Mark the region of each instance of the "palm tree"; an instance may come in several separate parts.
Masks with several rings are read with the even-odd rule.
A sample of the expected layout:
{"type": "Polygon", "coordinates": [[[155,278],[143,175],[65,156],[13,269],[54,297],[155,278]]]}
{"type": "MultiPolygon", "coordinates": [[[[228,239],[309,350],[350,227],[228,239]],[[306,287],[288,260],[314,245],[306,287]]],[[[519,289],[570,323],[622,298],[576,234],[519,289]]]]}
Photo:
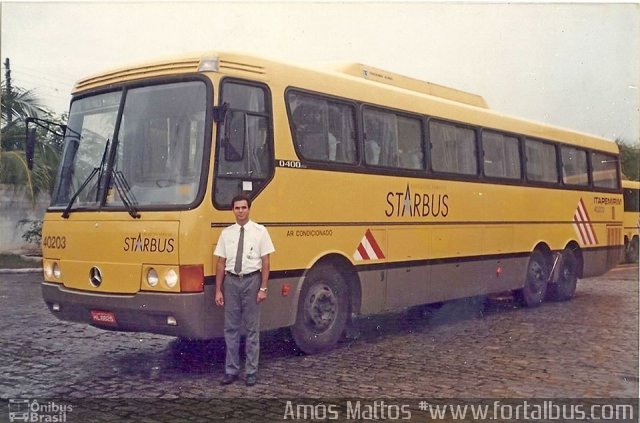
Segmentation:
{"type": "Polygon", "coordinates": [[[14,118],[37,117],[50,113],[41,105],[39,100],[36,96],[34,90],[25,90],[21,88],[13,86],[9,89],[4,79],[1,86],[2,95],[1,100],[2,113],[1,114],[3,125],[12,123],[14,118]]]}
{"type": "Polygon", "coordinates": [[[39,131],[37,138],[38,142],[35,149],[33,170],[28,169],[25,151],[25,117],[45,117],[51,119],[53,115],[41,105],[33,90],[26,90],[13,86],[9,90],[6,83],[2,80],[1,91],[1,118],[2,122],[0,132],[0,183],[12,185],[16,190],[25,190],[33,205],[39,193],[51,190],[60,154],[60,142],[44,131],[39,131]]]}

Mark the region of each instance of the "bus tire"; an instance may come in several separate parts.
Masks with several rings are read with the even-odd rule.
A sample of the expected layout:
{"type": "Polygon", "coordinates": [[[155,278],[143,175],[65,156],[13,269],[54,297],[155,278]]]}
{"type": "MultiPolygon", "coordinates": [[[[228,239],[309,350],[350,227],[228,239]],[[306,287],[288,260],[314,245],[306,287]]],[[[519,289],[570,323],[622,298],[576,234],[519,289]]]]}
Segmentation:
{"type": "Polygon", "coordinates": [[[328,350],[335,346],[345,329],[349,312],[347,286],[342,275],[331,265],[319,265],[311,270],[306,278],[300,294],[296,321],[291,330],[292,336],[296,344],[304,353],[312,354],[328,350]]]}
{"type": "Polygon", "coordinates": [[[535,307],[540,305],[545,298],[547,290],[547,284],[549,277],[549,266],[545,256],[540,250],[534,250],[531,254],[527,269],[524,287],[516,291],[515,296],[517,301],[522,305],[528,307],[535,307]]]}
{"type": "Polygon", "coordinates": [[[561,269],[559,269],[559,277],[557,283],[550,283],[547,290],[547,299],[554,301],[566,301],[572,298],[575,294],[578,277],[578,261],[575,254],[571,249],[567,248],[562,253],[562,262],[561,269]]]}

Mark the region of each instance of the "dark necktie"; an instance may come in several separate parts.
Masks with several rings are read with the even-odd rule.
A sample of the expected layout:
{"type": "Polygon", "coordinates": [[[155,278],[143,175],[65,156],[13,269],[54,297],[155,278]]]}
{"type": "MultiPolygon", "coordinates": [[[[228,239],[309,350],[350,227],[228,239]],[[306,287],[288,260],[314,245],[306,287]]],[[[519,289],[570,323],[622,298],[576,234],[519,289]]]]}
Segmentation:
{"type": "Polygon", "coordinates": [[[241,275],[242,265],[243,248],[244,238],[244,228],[245,227],[241,226],[236,257],[234,269],[234,271],[237,275],[241,275]]]}

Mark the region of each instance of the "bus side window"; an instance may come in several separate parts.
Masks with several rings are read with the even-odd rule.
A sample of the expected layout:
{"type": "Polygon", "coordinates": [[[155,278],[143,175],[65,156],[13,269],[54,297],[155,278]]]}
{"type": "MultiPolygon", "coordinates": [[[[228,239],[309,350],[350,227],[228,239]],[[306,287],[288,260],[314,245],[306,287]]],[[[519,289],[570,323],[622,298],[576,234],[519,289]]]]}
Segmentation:
{"type": "Polygon", "coordinates": [[[294,113],[294,121],[296,129],[296,135],[298,146],[304,157],[313,160],[320,160],[324,161],[328,160],[329,154],[326,117],[319,104],[303,104],[298,107],[294,113]]]}
{"type": "Polygon", "coordinates": [[[519,142],[518,138],[487,130],[483,130],[482,136],[484,171],[485,176],[498,178],[519,179],[521,176],[521,169],[519,153],[519,142]]]}
{"type": "MultiPolygon", "coordinates": [[[[222,127],[218,134],[217,169],[217,175],[215,182],[214,196],[216,205],[225,207],[230,205],[231,199],[240,192],[246,192],[252,196],[259,192],[269,179],[273,171],[271,156],[271,113],[268,92],[266,88],[258,84],[248,83],[232,80],[227,80],[222,82],[220,104],[228,103],[230,113],[242,123],[245,132],[242,136],[244,140],[243,151],[235,151],[236,155],[226,154],[226,148],[233,148],[222,139],[226,132],[226,128],[222,127]]],[[[229,136],[238,136],[232,132],[229,136]]]]}
{"type": "Polygon", "coordinates": [[[558,183],[557,160],[556,148],[553,144],[527,139],[525,143],[527,178],[529,181],[550,183],[558,183]]]}
{"type": "Polygon", "coordinates": [[[348,163],[355,163],[357,159],[356,142],[355,108],[351,105],[314,95],[290,92],[287,95],[287,105],[290,111],[292,135],[296,148],[301,158],[314,161],[348,163]]]}
{"type": "Polygon", "coordinates": [[[602,153],[594,152],[591,157],[593,183],[595,187],[602,188],[609,188],[614,189],[620,187],[620,181],[618,175],[618,161],[617,157],[602,153]]]}
{"type": "Polygon", "coordinates": [[[623,195],[624,201],[623,199],[624,209],[625,212],[640,212],[640,190],[631,188],[624,188],[623,195]]]}
{"type": "Polygon", "coordinates": [[[418,119],[402,116],[398,116],[397,120],[398,126],[398,151],[399,167],[406,169],[424,169],[424,154],[422,148],[422,122],[418,119]]]}
{"type": "Polygon", "coordinates": [[[451,123],[436,121],[430,121],[429,125],[430,139],[432,147],[431,152],[431,165],[433,170],[437,172],[453,173],[467,175],[477,175],[476,146],[476,138],[475,131],[466,127],[457,126],[451,123]]]}
{"type": "Polygon", "coordinates": [[[398,167],[398,133],[397,116],[394,114],[365,108],[364,113],[365,153],[365,157],[367,164],[391,167],[398,167]]]}
{"type": "Polygon", "coordinates": [[[561,146],[561,150],[563,183],[570,185],[580,185],[585,186],[589,184],[587,157],[587,152],[584,150],[565,146],[561,146]]]}
{"type": "Polygon", "coordinates": [[[365,109],[363,113],[365,138],[365,160],[367,164],[403,169],[424,169],[424,154],[422,144],[422,122],[418,118],[401,115],[391,112],[374,109],[365,109]]]}
{"type": "Polygon", "coordinates": [[[352,106],[335,103],[329,104],[329,130],[328,134],[329,150],[329,160],[344,163],[355,163],[356,159],[356,142],[355,119],[355,112],[352,106]]]}

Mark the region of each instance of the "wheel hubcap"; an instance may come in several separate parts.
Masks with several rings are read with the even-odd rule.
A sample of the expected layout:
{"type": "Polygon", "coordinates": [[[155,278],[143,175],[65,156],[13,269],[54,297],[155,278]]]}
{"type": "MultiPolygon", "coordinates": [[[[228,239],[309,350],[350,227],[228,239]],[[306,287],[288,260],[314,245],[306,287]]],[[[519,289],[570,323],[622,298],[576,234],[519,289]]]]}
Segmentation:
{"type": "Polygon", "coordinates": [[[327,285],[321,284],[313,287],[309,294],[307,303],[308,307],[307,312],[309,320],[315,331],[321,332],[327,329],[334,322],[337,312],[338,306],[336,297],[332,290],[327,285]]]}
{"type": "Polygon", "coordinates": [[[574,269],[572,265],[570,265],[568,264],[564,266],[563,271],[563,278],[565,281],[569,281],[572,280],[574,271],[574,269]]]}
{"type": "Polygon", "coordinates": [[[542,290],[546,281],[546,275],[543,267],[539,263],[535,262],[531,264],[530,271],[530,279],[531,283],[530,284],[532,291],[536,292],[542,290]]]}

